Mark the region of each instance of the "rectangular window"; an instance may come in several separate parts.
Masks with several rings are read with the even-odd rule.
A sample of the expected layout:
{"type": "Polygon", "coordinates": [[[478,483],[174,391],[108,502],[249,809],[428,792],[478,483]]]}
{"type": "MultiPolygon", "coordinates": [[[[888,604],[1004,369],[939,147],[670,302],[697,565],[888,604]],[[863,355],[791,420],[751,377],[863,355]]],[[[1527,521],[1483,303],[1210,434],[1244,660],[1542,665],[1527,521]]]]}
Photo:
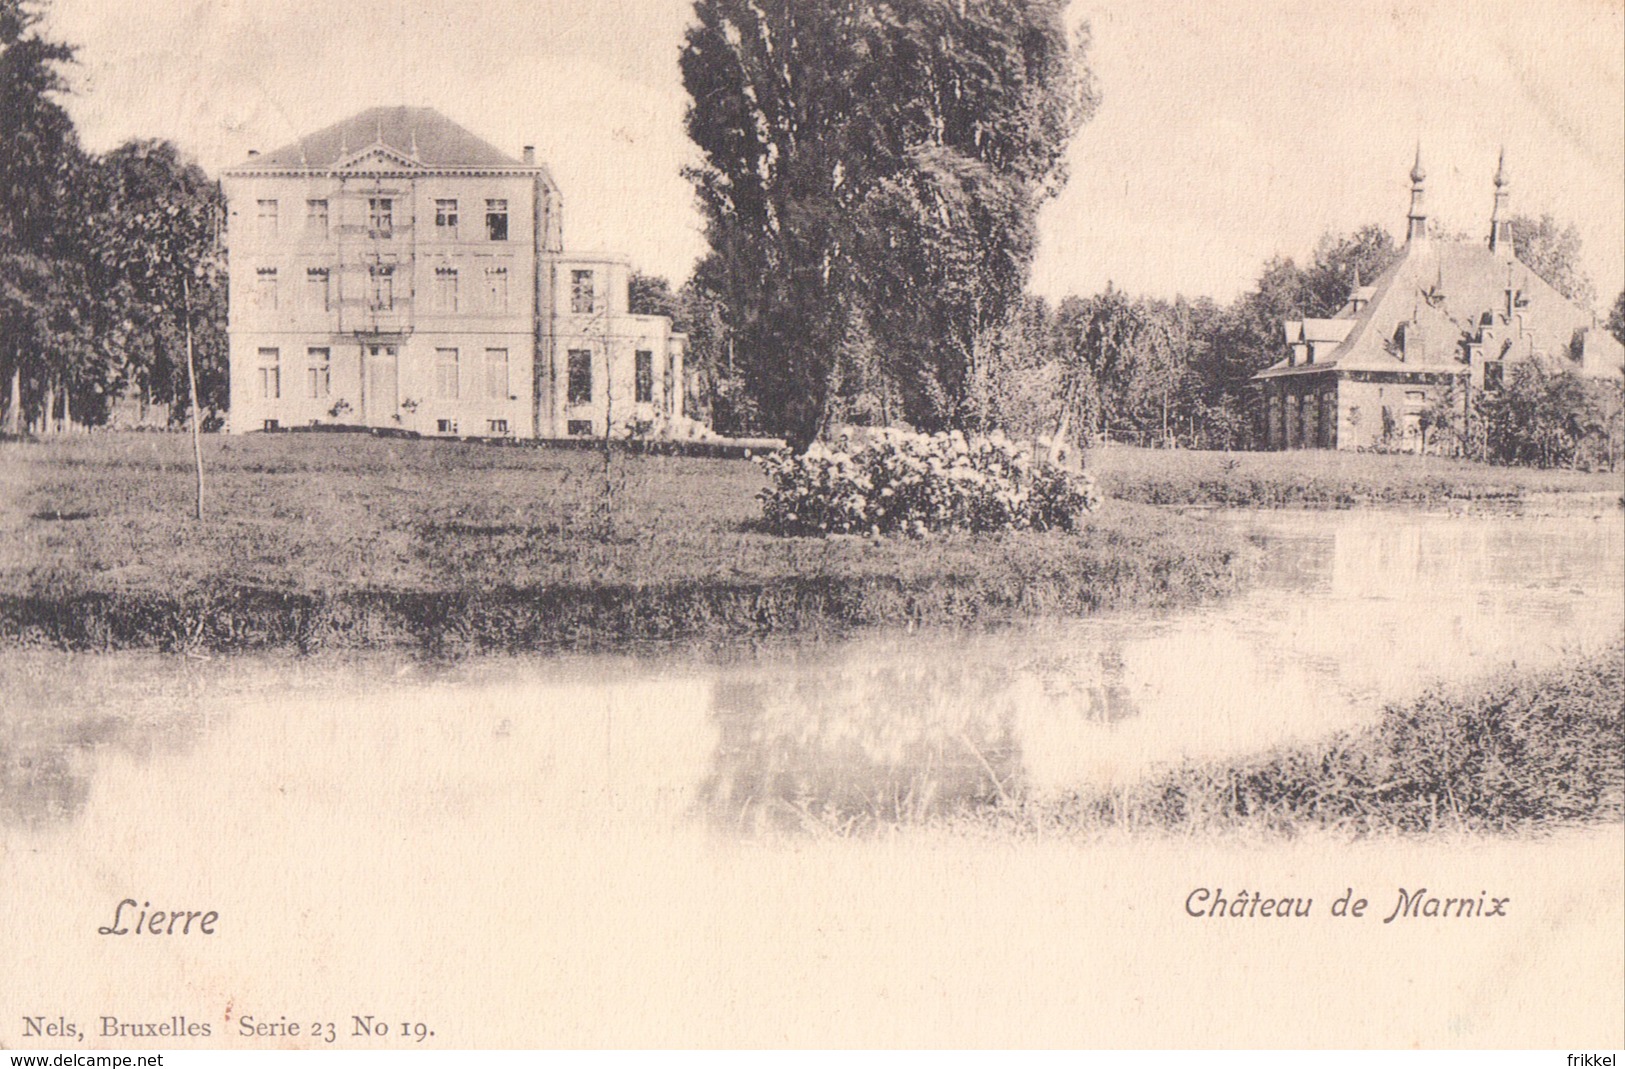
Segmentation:
{"type": "Polygon", "coordinates": [[[635,352],[635,403],[653,403],[653,351],[640,350],[635,352]]]}
{"type": "Polygon", "coordinates": [[[492,419],[488,421],[488,433],[495,435],[505,435],[509,433],[509,425],[507,419],[492,419]]]}
{"type": "Polygon", "coordinates": [[[390,265],[373,265],[370,270],[371,291],[369,296],[370,306],[373,311],[391,311],[394,306],[394,268],[390,265]]]}
{"type": "Polygon", "coordinates": [[[487,302],[488,309],[495,312],[507,313],[509,305],[508,271],[506,267],[486,268],[487,302]]]}
{"type": "Polygon", "coordinates": [[[508,202],[504,199],[487,199],[486,204],[486,223],[488,239],[494,241],[508,241],[508,202]]]}
{"type": "Polygon", "coordinates": [[[369,198],[369,228],[373,237],[387,238],[392,236],[393,228],[393,198],[369,198]]]}
{"type": "Polygon", "coordinates": [[[591,403],[592,397],[592,353],[587,350],[570,350],[568,354],[568,374],[567,397],[568,403],[575,404],[591,403]]]}
{"type": "Polygon", "coordinates": [[[509,373],[509,355],[507,349],[489,348],[485,350],[486,370],[486,382],[487,394],[490,399],[506,400],[510,396],[509,373]]]}
{"type": "Polygon", "coordinates": [[[594,433],[591,420],[567,420],[567,434],[571,436],[590,436],[594,433]]]}
{"type": "Polygon", "coordinates": [[[307,236],[322,238],[326,238],[328,234],[329,215],[328,210],[328,201],[324,199],[308,199],[306,203],[306,228],[307,236]]]}
{"type": "Polygon", "coordinates": [[[595,311],[595,283],[594,272],[590,270],[573,270],[571,274],[571,313],[589,314],[595,311]]]}
{"type": "Polygon", "coordinates": [[[435,201],[436,211],[435,222],[437,230],[444,237],[456,239],[459,222],[458,203],[457,199],[438,199],[435,201]]]}
{"type": "Polygon", "coordinates": [[[436,310],[445,313],[456,313],[459,309],[459,278],[457,268],[435,268],[435,288],[436,310]]]}
{"type": "Polygon", "coordinates": [[[273,237],[278,234],[279,210],[278,200],[273,199],[259,199],[257,205],[259,231],[262,236],[273,237]]]}
{"type": "Polygon", "coordinates": [[[280,399],[280,351],[276,348],[259,348],[258,353],[260,391],[262,399],[280,399]]]}
{"type": "Polygon", "coordinates": [[[447,401],[457,399],[459,395],[459,350],[454,348],[438,348],[436,352],[436,397],[447,401]]]}
{"type": "Polygon", "coordinates": [[[437,432],[443,434],[456,434],[458,430],[456,419],[437,419],[437,432]]]}
{"type": "Polygon", "coordinates": [[[306,275],[307,307],[314,311],[326,312],[331,310],[330,295],[330,270],[324,267],[307,268],[306,275]]]}
{"type": "Polygon", "coordinates": [[[326,399],[330,392],[330,350],[326,348],[313,348],[307,349],[307,396],[312,399],[326,399]]]}
{"type": "Polygon", "coordinates": [[[255,288],[255,305],[262,309],[273,310],[278,307],[278,272],[276,268],[257,268],[255,288]]]}

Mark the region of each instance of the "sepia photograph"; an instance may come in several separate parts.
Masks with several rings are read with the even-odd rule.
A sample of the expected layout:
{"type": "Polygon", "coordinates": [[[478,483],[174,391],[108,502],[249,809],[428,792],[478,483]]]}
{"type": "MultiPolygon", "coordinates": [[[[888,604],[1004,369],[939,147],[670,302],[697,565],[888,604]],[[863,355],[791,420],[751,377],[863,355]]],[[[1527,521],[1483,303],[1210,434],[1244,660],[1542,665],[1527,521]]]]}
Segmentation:
{"type": "Polygon", "coordinates": [[[1361,6],[1314,0],[374,0],[0,0],[0,1048],[63,1052],[643,1050],[1538,1050],[1569,1066],[1625,1045],[1625,2],[1397,1],[1361,6]]]}

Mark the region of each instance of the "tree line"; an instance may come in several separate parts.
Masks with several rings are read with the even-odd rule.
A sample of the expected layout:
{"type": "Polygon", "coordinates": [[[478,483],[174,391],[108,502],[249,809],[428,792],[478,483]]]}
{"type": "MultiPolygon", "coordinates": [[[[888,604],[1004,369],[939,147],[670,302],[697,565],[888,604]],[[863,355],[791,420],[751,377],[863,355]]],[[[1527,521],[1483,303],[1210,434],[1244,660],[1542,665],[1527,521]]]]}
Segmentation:
{"type": "Polygon", "coordinates": [[[77,425],[102,423],[119,397],[134,397],[158,407],[171,420],[192,411],[186,344],[191,335],[198,407],[219,414],[227,400],[225,271],[219,241],[224,215],[220,186],[167,141],[134,140],[102,155],[86,152],[59,98],[67,91],[62,71],[73,59],[73,49],[42,34],[40,9],[26,0],[0,0],[0,114],[7,118],[6,145],[0,153],[0,379],[4,429],[48,433],[77,425]]]}
{"type": "MultiPolygon", "coordinates": [[[[669,314],[690,337],[690,407],[723,433],[781,435],[800,448],[836,424],[907,425],[930,431],[952,428],[1199,448],[1254,448],[1260,438],[1252,376],[1281,357],[1281,320],[1333,315],[1359,280],[1372,281],[1400,254],[1392,235],[1376,224],[1324,236],[1305,265],[1278,256],[1236,300],[1132,295],[1115,287],[1053,303],[1028,293],[1039,208],[1065,186],[1067,148],[1102,99],[1089,65],[1089,29],[1067,30],[1064,0],[698,0],[678,58],[690,101],[684,126],[701,155],[691,171],[709,248],[680,287],[644,274],[633,278],[633,311],[669,314]]],[[[0,164],[0,428],[14,433],[104,422],[117,399],[139,398],[176,421],[191,412],[222,414],[228,403],[223,199],[219,185],[170,143],[136,139],[102,155],[85,152],[61,100],[73,48],[42,35],[37,0],[0,0],[0,111],[7,123],[0,164]]],[[[1576,302],[1590,307],[1597,293],[1580,266],[1580,233],[1546,216],[1512,220],[1517,256],[1576,302]]],[[[1625,294],[1620,294],[1609,327],[1625,341],[1625,294]]],[[[1449,438],[1442,414],[1436,441],[1449,438]]],[[[1480,449],[1469,435],[1457,449],[1480,449]]]]}
{"type": "MultiPolygon", "coordinates": [[[[1002,429],[1021,438],[1061,434],[1085,447],[1105,442],[1206,449],[1254,449],[1264,445],[1254,374],[1282,359],[1282,321],[1333,316],[1346,303],[1357,282],[1369,283],[1395,262],[1401,251],[1391,233],[1371,223],[1349,233],[1326,233],[1304,266],[1285,256],[1268,260],[1251,287],[1227,305],[1208,298],[1134,296],[1112,286],[1090,296],[1068,296],[1057,303],[1025,294],[976,337],[968,363],[963,403],[952,425],[968,430],[1002,429]]],[[[1618,455],[1618,384],[1589,384],[1576,375],[1530,366],[1509,377],[1500,396],[1475,395],[1470,413],[1460,392],[1448,392],[1424,417],[1429,449],[1500,462],[1555,464],[1587,459],[1599,440],[1615,442],[1602,452],[1618,455]]],[[[691,408],[706,414],[723,433],[778,433],[780,426],[750,392],[721,295],[698,274],[675,292],[662,278],[634,275],[633,309],[672,317],[690,336],[691,408]]],[[[907,418],[903,392],[873,336],[855,331],[836,351],[825,409],[827,424],[890,425],[907,418]]],[[[1516,255],[1571,300],[1588,305],[1596,291],[1579,262],[1579,232],[1546,216],[1513,218],[1516,255]]],[[[1625,344],[1625,299],[1619,295],[1606,326],[1625,344]]]]}

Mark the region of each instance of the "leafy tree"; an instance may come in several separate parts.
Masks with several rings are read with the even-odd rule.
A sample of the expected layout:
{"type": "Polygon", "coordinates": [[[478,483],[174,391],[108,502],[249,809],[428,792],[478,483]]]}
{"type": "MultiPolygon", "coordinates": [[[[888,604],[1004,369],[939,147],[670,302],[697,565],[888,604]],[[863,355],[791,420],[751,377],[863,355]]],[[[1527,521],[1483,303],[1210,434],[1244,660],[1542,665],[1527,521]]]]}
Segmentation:
{"type": "Polygon", "coordinates": [[[1061,382],[1061,424],[1068,436],[1086,445],[1105,440],[1121,414],[1125,360],[1129,344],[1141,327],[1136,306],[1109,282],[1106,291],[1088,298],[1067,297],[1058,309],[1062,367],[1061,382]]]}
{"type": "Polygon", "coordinates": [[[1347,302],[1357,282],[1368,285],[1398,260],[1401,251],[1387,230],[1376,224],[1368,224],[1347,235],[1324,234],[1317,245],[1312,266],[1305,279],[1307,304],[1303,311],[1306,316],[1320,318],[1332,316],[1347,302]]]}
{"type": "Polygon", "coordinates": [[[1615,339],[1625,345],[1625,291],[1622,291],[1616,299],[1608,317],[1606,328],[1615,339]]]}
{"type": "Polygon", "coordinates": [[[1532,465],[1542,467],[1616,467],[1620,459],[1622,398],[1620,383],[1588,379],[1569,368],[1555,368],[1535,359],[1515,365],[1500,389],[1479,394],[1477,419],[1481,423],[1486,459],[1501,463],[1532,465]]]}
{"type": "Polygon", "coordinates": [[[868,335],[881,355],[885,379],[899,388],[906,417],[927,428],[962,421],[975,346],[1018,300],[1031,262],[1036,208],[1063,185],[1066,141],[1093,109],[1094,91],[1080,60],[1086,41],[1068,41],[1060,0],[991,0],[971,6],[946,0],[838,0],[818,5],[789,0],[699,0],[680,63],[691,102],[686,123],[705,163],[692,171],[719,277],[712,289],[728,308],[730,356],[768,425],[804,447],[830,418],[840,382],[842,348],[868,335]]]}
{"type": "Polygon", "coordinates": [[[986,332],[977,348],[977,358],[972,366],[967,422],[978,431],[1001,429],[1018,438],[1031,439],[1053,432],[1061,415],[1062,344],[1059,315],[1042,297],[1025,297],[1001,325],[986,332]]]}
{"type": "Polygon", "coordinates": [[[672,291],[670,282],[665,277],[649,274],[633,269],[629,279],[629,310],[631,314],[664,316],[676,320],[679,316],[679,301],[672,291]]]}
{"type": "Polygon", "coordinates": [[[56,99],[66,90],[60,68],[74,56],[70,46],[43,38],[37,28],[42,17],[38,5],[22,0],[0,0],[0,114],[5,120],[4,137],[0,141],[0,371],[8,378],[7,423],[12,433],[21,433],[30,398],[40,407],[42,425],[49,427],[54,417],[54,400],[71,370],[67,353],[78,351],[84,317],[72,307],[87,290],[62,284],[75,274],[76,225],[71,213],[84,160],[72,121],[56,99]]]}
{"type": "Polygon", "coordinates": [[[1597,297],[1595,286],[1581,263],[1581,234],[1573,224],[1561,226],[1547,213],[1537,218],[1520,214],[1512,216],[1510,220],[1515,255],[1523,263],[1570,300],[1585,308],[1592,308],[1597,297]]]}
{"type": "Polygon", "coordinates": [[[126,287],[130,297],[129,314],[135,328],[149,343],[150,364],[137,370],[151,385],[177,387],[183,372],[197,467],[197,518],[204,516],[199,404],[205,390],[219,394],[208,399],[223,402],[226,347],[223,321],[225,277],[219,239],[224,210],[221,190],[197,165],[183,159],[174,145],[163,141],[130,141],[103,158],[98,169],[99,209],[96,228],[98,262],[109,278],[126,287]],[[199,374],[200,364],[215,373],[206,377],[199,374]]]}

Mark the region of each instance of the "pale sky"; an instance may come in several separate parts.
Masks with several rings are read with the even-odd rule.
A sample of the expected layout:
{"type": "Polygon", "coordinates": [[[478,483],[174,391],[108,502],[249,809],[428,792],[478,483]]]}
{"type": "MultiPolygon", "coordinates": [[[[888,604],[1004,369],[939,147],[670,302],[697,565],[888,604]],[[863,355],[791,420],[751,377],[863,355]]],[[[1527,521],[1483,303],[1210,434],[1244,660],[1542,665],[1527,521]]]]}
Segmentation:
{"type": "MultiPolygon", "coordinates": [[[[1514,211],[1552,214],[1581,228],[1589,271],[1606,306],[1625,284],[1625,0],[1215,3],[1198,0],[1073,0],[1072,22],[1091,21],[1102,105],[1071,146],[1071,183],[1044,211],[1033,289],[1050,297],[1098,291],[1109,280],[1134,293],[1208,295],[1226,301],[1248,287],[1271,254],[1307,258],[1320,234],[1375,221],[1402,233],[1413,150],[1421,140],[1432,218],[1475,234],[1487,228],[1497,150],[1506,144],[1514,211]]],[[[51,24],[56,37],[81,46],[69,107],[89,148],[103,150],[134,136],[170,138],[215,174],[253,149],[270,150],[372,105],[430,105],[511,154],[533,143],[563,188],[567,245],[628,253],[637,266],[681,282],[703,246],[692,194],[679,169],[696,157],[681,128],[685,102],[676,60],[691,6],[683,0],[254,0],[52,0],[51,24]]]]}

